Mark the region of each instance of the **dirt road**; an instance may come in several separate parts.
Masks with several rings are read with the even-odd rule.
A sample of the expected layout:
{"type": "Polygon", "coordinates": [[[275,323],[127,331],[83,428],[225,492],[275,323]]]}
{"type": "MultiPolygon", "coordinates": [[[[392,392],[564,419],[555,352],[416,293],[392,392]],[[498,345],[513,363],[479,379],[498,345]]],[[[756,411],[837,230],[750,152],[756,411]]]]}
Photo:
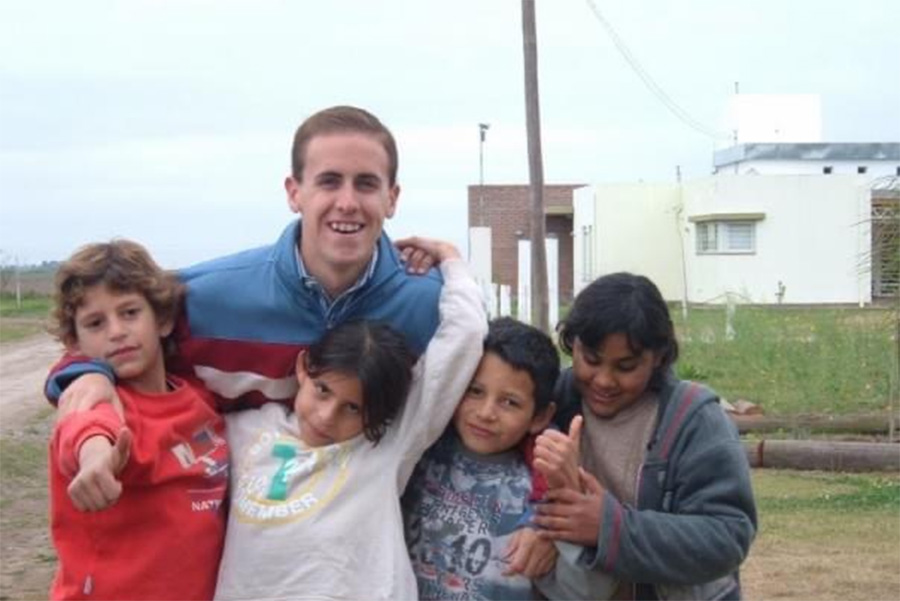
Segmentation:
{"type": "Polygon", "coordinates": [[[48,335],[42,334],[22,341],[0,345],[0,434],[10,434],[16,431],[47,407],[41,399],[41,391],[49,366],[60,357],[62,346],[48,335]]]}
{"type": "Polygon", "coordinates": [[[22,341],[0,344],[0,469],[3,477],[0,485],[0,599],[45,599],[56,563],[56,555],[50,542],[48,525],[46,449],[52,425],[52,410],[43,397],[42,388],[49,366],[60,356],[61,346],[48,335],[41,334],[22,341]]]}

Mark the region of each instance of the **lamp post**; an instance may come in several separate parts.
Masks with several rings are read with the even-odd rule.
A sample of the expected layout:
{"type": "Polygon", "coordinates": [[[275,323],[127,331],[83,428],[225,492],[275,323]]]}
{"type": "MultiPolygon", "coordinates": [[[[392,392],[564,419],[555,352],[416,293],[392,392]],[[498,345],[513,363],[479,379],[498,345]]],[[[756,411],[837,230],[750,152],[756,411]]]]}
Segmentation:
{"type": "Polygon", "coordinates": [[[484,180],[483,175],[483,148],[486,137],[486,131],[489,129],[490,125],[486,123],[479,123],[480,144],[479,145],[479,225],[485,226],[483,191],[484,180]]]}

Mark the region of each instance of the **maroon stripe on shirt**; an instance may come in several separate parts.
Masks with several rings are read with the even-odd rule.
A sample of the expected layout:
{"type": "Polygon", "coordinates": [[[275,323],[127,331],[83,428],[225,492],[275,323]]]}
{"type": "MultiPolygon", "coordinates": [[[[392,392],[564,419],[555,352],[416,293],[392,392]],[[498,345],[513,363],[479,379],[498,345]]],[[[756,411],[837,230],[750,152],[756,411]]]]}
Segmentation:
{"type": "Polygon", "coordinates": [[[623,519],[623,509],[621,504],[617,503],[614,511],[612,529],[607,557],[604,568],[608,572],[612,571],[616,561],[618,553],[620,540],[621,526],[623,519]]]}
{"type": "Polygon", "coordinates": [[[684,418],[686,412],[699,390],[699,386],[695,383],[691,383],[681,403],[673,420],[669,425],[662,444],[660,455],[662,459],[667,459],[670,450],[676,434],[680,430],[680,425],[684,418]]]}

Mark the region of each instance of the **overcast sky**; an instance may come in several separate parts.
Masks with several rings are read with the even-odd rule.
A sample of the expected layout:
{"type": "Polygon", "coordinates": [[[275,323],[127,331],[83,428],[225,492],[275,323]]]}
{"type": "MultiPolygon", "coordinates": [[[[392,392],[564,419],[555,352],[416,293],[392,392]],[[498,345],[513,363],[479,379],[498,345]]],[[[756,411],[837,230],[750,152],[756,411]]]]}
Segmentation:
{"type": "MultiPolygon", "coordinates": [[[[273,241],[291,218],[282,189],[294,129],[309,114],[333,104],[354,104],[371,110],[391,128],[399,141],[401,198],[397,216],[386,226],[392,237],[420,233],[447,238],[466,248],[466,187],[479,181],[479,121],[491,124],[484,147],[484,183],[527,184],[520,0],[108,0],[2,0],[0,14],[0,253],[26,263],[62,259],[83,243],[124,235],[146,244],[164,266],[175,267],[273,241]]],[[[825,141],[900,141],[900,4],[895,0],[861,0],[837,3],[818,0],[675,0],[595,1],[595,5],[662,90],[696,120],[710,129],[725,129],[723,117],[737,81],[743,94],[821,94],[825,141]]],[[[664,107],[622,57],[586,0],[537,0],[538,42],[545,182],[673,181],[677,164],[686,178],[709,175],[713,149],[723,144],[687,126],[664,107]]]]}

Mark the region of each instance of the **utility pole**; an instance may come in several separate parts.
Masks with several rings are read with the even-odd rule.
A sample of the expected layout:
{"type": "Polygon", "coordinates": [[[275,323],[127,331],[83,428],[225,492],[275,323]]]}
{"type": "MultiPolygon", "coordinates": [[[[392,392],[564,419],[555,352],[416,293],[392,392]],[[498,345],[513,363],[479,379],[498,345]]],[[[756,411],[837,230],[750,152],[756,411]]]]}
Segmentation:
{"type": "Polygon", "coordinates": [[[484,207],[483,188],[484,184],[483,155],[483,148],[486,137],[486,131],[489,129],[490,125],[486,123],[479,123],[479,132],[480,136],[479,151],[479,216],[478,223],[480,226],[484,226],[486,222],[484,215],[484,207]]]}
{"type": "Polygon", "coordinates": [[[537,58],[537,44],[535,18],[535,0],[522,0],[522,17],[525,87],[527,137],[531,200],[531,259],[532,283],[531,302],[532,324],[550,334],[549,320],[547,266],[545,243],[545,221],[543,195],[544,184],[541,147],[537,58]]]}

